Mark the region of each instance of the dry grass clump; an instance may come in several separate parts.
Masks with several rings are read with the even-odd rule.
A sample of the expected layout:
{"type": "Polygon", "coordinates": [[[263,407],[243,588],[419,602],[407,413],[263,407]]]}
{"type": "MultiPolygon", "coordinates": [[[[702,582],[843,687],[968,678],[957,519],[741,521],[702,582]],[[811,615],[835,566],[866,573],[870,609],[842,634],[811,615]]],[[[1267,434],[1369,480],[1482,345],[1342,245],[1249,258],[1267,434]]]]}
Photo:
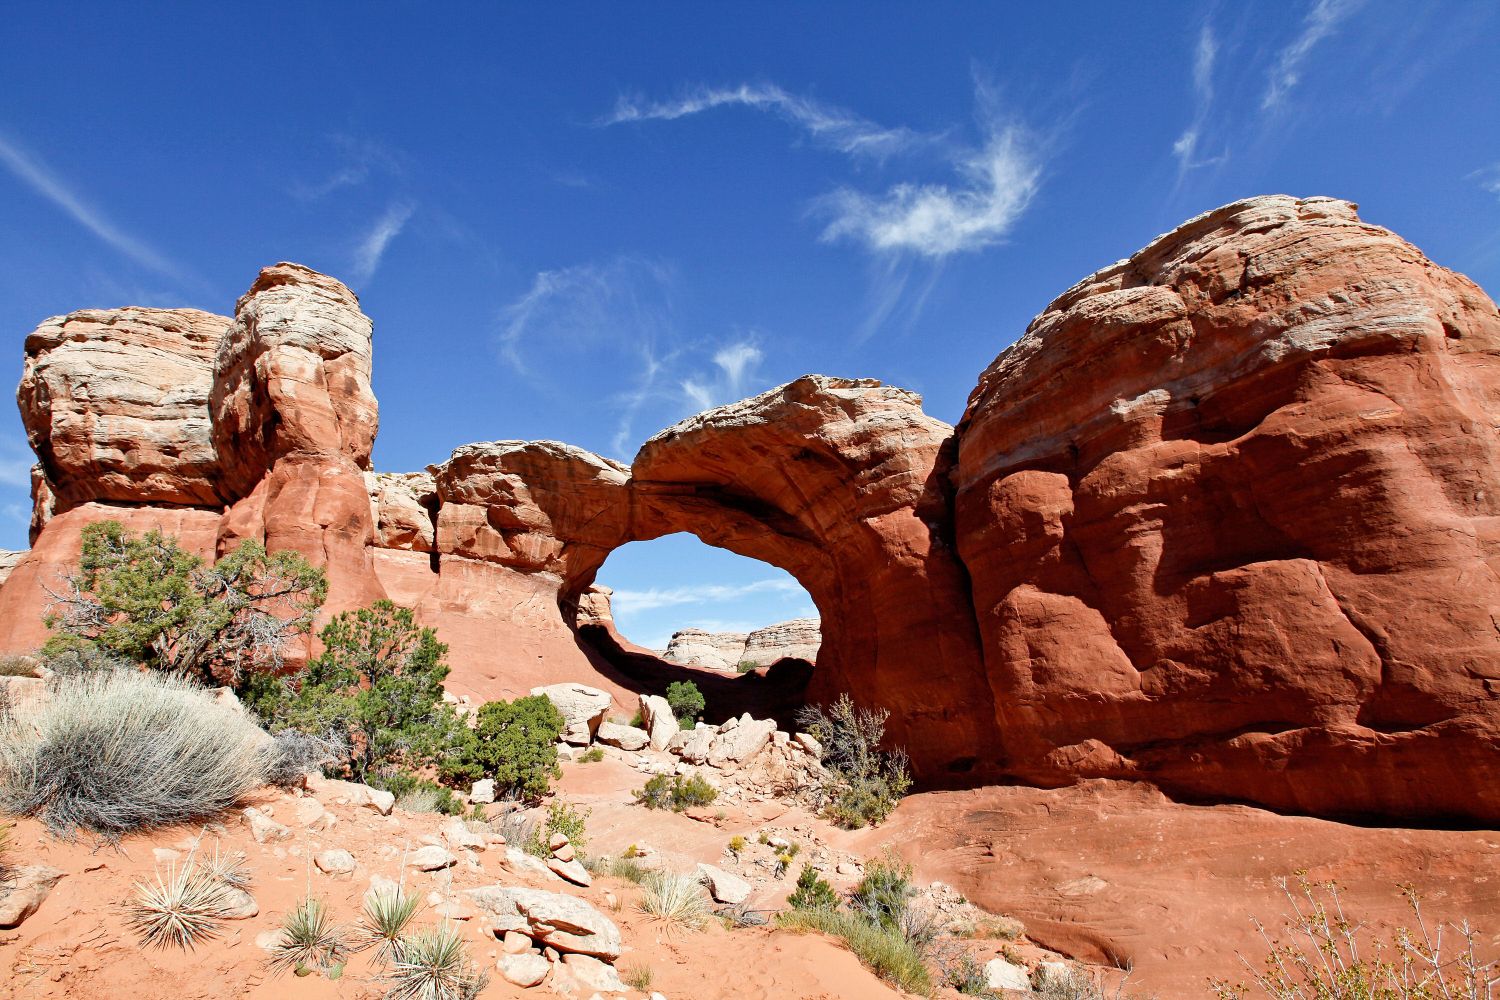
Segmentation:
{"type": "MultiPolygon", "coordinates": [[[[1367,1000],[1491,1000],[1500,981],[1500,960],[1481,961],[1475,948],[1480,936],[1466,921],[1429,926],[1413,886],[1400,887],[1414,920],[1413,927],[1400,927],[1386,940],[1372,935],[1364,923],[1345,911],[1335,882],[1312,883],[1301,870],[1292,879],[1278,882],[1289,904],[1281,936],[1274,936],[1258,921],[1254,922],[1269,950],[1259,970],[1241,958],[1259,994],[1278,1000],[1367,1000]]],[[[1247,984],[1212,983],[1212,993],[1221,1000],[1238,1000],[1251,994],[1247,984]]]]}
{"type": "Polygon", "coordinates": [[[138,829],[188,822],[229,808],[245,793],[266,783],[271,763],[270,738],[241,711],[219,703],[197,683],[181,678],[132,670],[107,670],[65,678],[53,687],[48,698],[17,707],[0,722],[0,809],[16,815],[39,816],[55,834],[69,838],[80,828],[113,838],[138,829]]]}
{"type": "Polygon", "coordinates": [[[932,989],[932,982],[921,950],[904,936],[899,929],[871,922],[858,914],[846,911],[816,908],[787,910],[777,915],[777,926],[794,930],[822,932],[841,939],[864,965],[881,978],[911,993],[928,996],[932,989]]]}
{"type": "Polygon", "coordinates": [[[709,902],[697,880],[688,876],[652,870],[641,881],[643,891],[640,906],[643,911],[662,920],[694,929],[700,929],[709,921],[711,914],[709,902]]]}
{"type": "Polygon", "coordinates": [[[35,677],[38,662],[34,657],[10,654],[12,655],[0,655],[0,676],[29,677],[35,677]]]}
{"type": "Polygon", "coordinates": [[[476,967],[467,954],[460,932],[456,926],[445,924],[418,931],[402,939],[397,950],[392,970],[387,977],[390,986],[384,1000],[474,1000],[488,984],[488,975],[476,967]]]}

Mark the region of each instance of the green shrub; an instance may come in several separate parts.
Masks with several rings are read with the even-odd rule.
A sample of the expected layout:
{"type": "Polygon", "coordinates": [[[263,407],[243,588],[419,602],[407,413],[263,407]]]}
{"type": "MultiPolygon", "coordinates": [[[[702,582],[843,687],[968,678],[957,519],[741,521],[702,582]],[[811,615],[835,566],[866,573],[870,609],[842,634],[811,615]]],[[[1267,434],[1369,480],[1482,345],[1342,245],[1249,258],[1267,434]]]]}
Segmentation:
{"type": "Polygon", "coordinates": [[[594,746],[579,757],[579,761],[586,763],[590,763],[601,762],[604,758],[604,752],[602,748],[598,746],[594,746]]]}
{"type": "Polygon", "coordinates": [[[930,957],[937,970],[942,984],[963,995],[996,999],[998,994],[990,989],[986,969],[972,951],[955,941],[948,941],[933,950],[930,957]]]}
{"type": "Polygon", "coordinates": [[[57,679],[48,699],[19,705],[0,725],[0,811],[39,817],[55,832],[67,838],[80,828],[113,838],[138,829],[190,822],[225,810],[251,790],[266,784],[274,752],[270,738],[241,710],[222,704],[193,680],[135,670],[110,670],[57,679]]]}
{"type": "Polygon", "coordinates": [[[65,636],[43,648],[50,656],[81,640],[116,658],[170,672],[189,674],[211,683],[239,684],[247,672],[279,670],[283,646],[294,636],[306,634],[327,593],[326,575],[294,551],[269,553],[257,542],[247,541],[213,565],[180,548],[175,538],[153,530],[140,538],[127,533],[120,523],[106,520],[82,528],[80,567],[65,577],[61,592],[54,594],[44,622],[65,636]]]}
{"type": "Polygon", "coordinates": [[[842,940],[864,965],[882,979],[906,991],[921,995],[929,995],[932,989],[931,979],[920,950],[896,930],[872,923],[854,913],[822,908],[785,910],[776,916],[778,925],[786,929],[827,933],[842,940]]]}
{"type": "Polygon", "coordinates": [[[440,766],[445,780],[469,783],[485,778],[493,778],[498,793],[509,792],[526,799],[538,799],[550,790],[550,780],[560,776],[556,745],[565,725],[563,716],[550,699],[544,696],[525,696],[512,702],[500,701],[489,702],[480,707],[472,730],[465,728],[457,734],[457,740],[440,766]]]}
{"type": "Polygon", "coordinates": [[[701,775],[695,774],[686,779],[679,775],[668,776],[656,775],[647,781],[644,787],[636,792],[636,802],[650,809],[670,809],[675,812],[680,812],[690,807],[706,805],[714,801],[718,792],[701,775]]]}
{"type": "Polygon", "coordinates": [[[674,716],[681,721],[687,722],[699,718],[704,710],[706,705],[704,697],[693,681],[678,681],[670,684],[666,692],[666,698],[674,716]]]}
{"type": "Polygon", "coordinates": [[[333,738],[348,750],[338,770],[357,781],[370,781],[375,775],[395,769],[413,770],[438,762],[453,746],[465,746],[469,730],[442,699],[442,682],[450,670],[444,661],[448,646],[438,641],[432,629],[416,627],[412,611],[382,599],[370,607],[339,614],[318,634],[325,651],[298,674],[288,678],[254,678],[244,692],[245,701],[277,730],[289,728],[333,738]]]}
{"type": "Polygon", "coordinates": [[[838,908],[839,900],[830,883],[822,878],[811,865],[805,865],[798,878],[795,889],[788,897],[788,905],[795,909],[823,909],[832,910],[838,908]]]}
{"type": "Polygon", "coordinates": [[[883,822],[912,785],[905,752],[881,750],[888,710],[857,709],[847,695],[841,695],[832,707],[807,706],[798,715],[798,727],[817,738],[822,747],[821,760],[826,774],[819,792],[824,814],[839,825],[852,829],[883,822]]]}
{"type": "Polygon", "coordinates": [[[394,961],[405,930],[420,908],[420,900],[414,896],[408,896],[398,885],[388,888],[371,890],[366,894],[354,947],[361,949],[368,947],[376,947],[375,962],[387,966],[394,961]]]}
{"type": "Polygon", "coordinates": [[[736,672],[739,674],[744,674],[752,672],[758,669],[760,664],[750,661],[740,661],[736,666],[736,672]]]}
{"type": "Polygon", "coordinates": [[[888,929],[898,929],[917,890],[911,883],[912,866],[899,864],[890,856],[867,862],[864,875],[849,897],[849,909],[870,921],[888,929]]]}
{"type": "Polygon", "coordinates": [[[744,837],[740,835],[733,835],[729,841],[727,846],[729,851],[736,856],[740,855],[747,847],[747,843],[744,837]]]}
{"type": "Polygon", "coordinates": [[[592,810],[578,808],[566,802],[556,800],[547,805],[545,821],[535,824],[523,846],[527,852],[537,857],[546,858],[551,856],[550,839],[554,834],[562,833],[574,848],[577,855],[582,856],[587,843],[586,822],[592,810]]]}

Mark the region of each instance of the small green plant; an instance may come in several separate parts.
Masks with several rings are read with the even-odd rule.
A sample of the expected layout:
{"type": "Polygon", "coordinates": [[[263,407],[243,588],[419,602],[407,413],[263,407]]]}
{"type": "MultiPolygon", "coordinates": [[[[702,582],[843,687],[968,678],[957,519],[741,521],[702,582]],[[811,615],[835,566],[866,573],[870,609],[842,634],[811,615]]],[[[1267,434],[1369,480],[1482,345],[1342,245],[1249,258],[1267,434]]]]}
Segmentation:
{"type": "Polygon", "coordinates": [[[700,775],[695,774],[685,779],[680,775],[656,775],[647,781],[644,787],[636,792],[636,802],[650,809],[670,809],[677,813],[691,807],[706,805],[714,801],[718,791],[700,775]]]}
{"type": "Polygon", "coordinates": [[[602,748],[596,745],[587,751],[579,757],[580,762],[591,763],[601,762],[604,758],[604,752],[602,748]]]}
{"type": "Polygon", "coordinates": [[[747,848],[747,843],[744,837],[740,835],[733,835],[727,844],[729,852],[737,857],[747,848]]]}
{"type": "Polygon", "coordinates": [[[633,990],[643,993],[650,991],[654,978],[652,968],[642,963],[639,963],[626,967],[621,970],[621,980],[633,990]]]}
{"type": "Polygon", "coordinates": [[[443,924],[418,931],[400,941],[391,972],[387,976],[390,988],[385,995],[386,1000],[475,1000],[488,984],[488,975],[470,960],[457,925],[443,924]]]}
{"type": "Polygon", "coordinates": [[[769,844],[770,836],[766,831],[759,831],[757,838],[757,843],[764,846],[769,844]]]}
{"type": "Polygon", "coordinates": [[[582,855],[587,842],[586,823],[592,810],[580,809],[559,799],[548,804],[545,820],[534,827],[531,835],[524,844],[524,848],[528,853],[541,858],[551,857],[550,839],[553,835],[560,833],[566,836],[578,855],[582,855]]]}
{"type": "Polygon", "coordinates": [[[884,980],[908,992],[925,996],[931,994],[932,982],[920,949],[897,930],[869,922],[859,914],[822,908],[786,910],[777,915],[777,924],[786,929],[827,933],[842,940],[864,965],[884,980]]]}
{"type": "Polygon", "coordinates": [[[931,949],[929,956],[939,975],[942,984],[965,996],[974,996],[994,999],[998,995],[990,989],[985,967],[969,949],[954,941],[947,941],[931,949]]]}
{"type": "Polygon", "coordinates": [[[632,856],[604,859],[605,863],[600,866],[602,872],[631,882],[638,885],[643,883],[650,871],[632,856]]]}
{"type": "Polygon", "coordinates": [[[782,878],[789,869],[794,859],[792,854],[786,850],[782,850],[775,855],[774,862],[773,876],[778,879],[782,878]]]}
{"type": "MultiPolygon", "coordinates": [[[[1500,976],[1500,960],[1482,961],[1477,957],[1478,932],[1465,921],[1430,926],[1421,909],[1420,897],[1410,884],[1399,887],[1414,920],[1414,927],[1399,929],[1388,941],[1372,937],[1365,924],[1345,911],[1336,882],[1313,883],[1303,870],[1277,882],[1289,904],[1284,926],[1291,939],[1273,937],[1259,921],[1253,921],[1270,950],[1260,970],[1242,959],[1260,995],[1276,1000],[1298,1000],[1305,997],[1332,1000],[1423,1000],[1440,997],[1467,1000],[1488,1000],[1500,976]]],[[[1249,985],[1213,981],[1209,989],[1220,1000],[1239,1000],[1250,995],[1249,985]]]]}
{"type": "Polygon", "coordinates": [[[629,859],[633,859],[639,856],[641,852],[639,850],[636,844],[632,843],[622,853],[622,857],[629,859]]]}
{"type": "Polygon", "coordinates": [[[848,908],[873,923],[889,929],[898,929],[917,890],[911,883],[912,866],[897,863],[893,857],[888,856],[868,862],[862,878],[850,895],[848,908]]]}
{"type": "Polygon", "coordinates": [[[560,776],[556,744],[566,723],[562,714],[547,696],[534,695],[519,698],[511,702],[495,701],[482,705],[476,714],[474,727],[457,733],[440,766],[444,781],[468,784],[483,778],[494,779],[498,792],[511,794],[533,802],[549,792],[551,780],[560,776]]]}
{"type": "Polygon", "coordinates": [[[811,865],[804,865],[796,883],[796,888],[788,897],[788,905],[795,909],[836,909],[839,904],[838,897],[829,882],[822,878],[811,865]]]}
{"type": "Polygon", "coordinates": [[[826,775],[818,791],[824,814],[839,825],[852,829],[883,822],[911,786],[907,755],[901,750],[886,751],[881,748],[889,711],[856,708],[848,695],[841,695],[831,707],[807,706],[797,714],[798,727],[816,738],[822,748],[821,759],[826,775]]]}
{"type": "Polygon", "coordinates": [[[405,929],[419,909],[420,903],[416,897],[406,895],[399,886],[373,890],[366,894],[359,927],[356,932],[356,948],[376,947],[375,961],[386,966],[395,961],[405,929]]]}
{"type": "Polygon", "coordinates": [[[736,666],[736,672],[739,674],[744,674],[752,672],[758,669],[760,664],[750,661],[740,661],[736,666]]]}
{"type": "Polygon", "coordinates": [[[158,870],[154,882],[137,882],[134,887],[134,898],[128,906],[127,920],[139,936],[143,945],[164,948],[172,946],[191,951],[198,943],[216,936],[224,918],[225,886],[208,871],[190,860],[180,868],[170,869],[165,878],[158,870]]]}
{"type": "Polygon", "coordinates": [[[251,883],[252,878],[246,855],[241,851],[223,852],[216,843],[213,850],[201,863],[203,871],[213,880],[226,887],[242,890],[247,889],[251,883]]]}
{"type": "Polygon", "coordinates": [[[461,815],[464,810],[464,803],[451,789],[426,779],[402,771],[390,771],[369,776],[368,783],[372,787],[389,792],[396,797],[395,807],[411,813],[436,813],[444,815],[461,815]]]}
{"type": "MultiPolygon", "coordinates": [[[[705,699],[698,687],[691,681],[678,681],[670,684],[666,692],[666,698],[674,716],[678,719],[687,722],[699,718],[706,707],[705,699]]],[[[683,728],[693,728],[689,725],[683,728]]]]}
{"type": "Polygon", "coordinates": [[[283,919],[281,936],[272,953],[270,965],[274,975],[289,970],[301,977],[320,971],[334,978],[341,972],[350,951],[342,928],[334,923],[330,910],[322,900],[308,896],[283,919]]]}
{"type": "Polygon", "coordinates": [[[709,902],[697,880],[688,876],[656,871],[647,874],[642,884],[643,892],[640,905],[644,912],[670,923],[677,924],[696,930],[702,928],[708,921],[711,914],[709,902]]]}

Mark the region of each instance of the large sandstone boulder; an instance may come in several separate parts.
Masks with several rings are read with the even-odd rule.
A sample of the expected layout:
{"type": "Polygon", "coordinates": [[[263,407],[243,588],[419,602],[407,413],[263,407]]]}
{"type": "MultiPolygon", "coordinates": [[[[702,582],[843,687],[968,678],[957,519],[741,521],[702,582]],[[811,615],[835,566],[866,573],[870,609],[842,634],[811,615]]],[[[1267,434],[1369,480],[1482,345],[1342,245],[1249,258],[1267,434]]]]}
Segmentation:
{"type": "Polygon", "coordinates": [[[1348,202],[1277,196],[1238,202],[1193,220],[1061,295],[983,374],[958,431],[956,538],[970,575],[1006,768],[1024,779],[1053,783],[1081,776],[1147,777],[1191,794],[1248,799],[1286,809],[1421,817],[1500,817],[1500,636],[1492,617],[1500,602],[1500,462],[1500,314],[1479,289],[1384,229],[1361,222],[1348,202]]]}
{"type": "Polygon", "coordinates": [[[642,695],[639,700],[640,710],[643,724],[649,735],[649,743],[652,749],[660,751],[665,749],[681,729],[666,698],[658,695],[642,695]]]}
{"type": "Polygon", "coordinates": [[[784,658],[802,659],[815,664],[821,642],[821,621],[817,618],[800,618],[777,623],[752,631],[747,635],[741,661],[767,667],[784,658]]]}
{"type": "Polygon", "coordinates": [[[610,693],[579,683],[565,683],[544,686],[532,689],[530,695],[547,697],[563,716],[565,723],[561,738],[567,743],[584,746],[591,743],[612,704],[610,693]]]}
{"type": "Polygon", "coordinates": [[[750,761],[770,744],[777,727],[774,720],[755,720],[747,712],[731,727],[727,723],[713,740],[708,752],[707,763],[717,767],[725,767],[731,765],[742,765],[750,761]]]}
{"type": "Polygon", "coordinates": [[[669,662],[720,670],[734,670],[743,657],[748,633],[740,632],[715,632],[694,628],[685,628],[673,633],[661,657],[669,662]]]}
{"type": "Polygon", "coordinates": [[[467,890],[466,894],[488,920],[492,929],[499,935],[509,931],[522,933],[561,952],[584,954],[610,961],[619,957],[621,948],[620,933],[615,924],[587,902],[571,896],[534,889],[498,885],[467,890]]]}

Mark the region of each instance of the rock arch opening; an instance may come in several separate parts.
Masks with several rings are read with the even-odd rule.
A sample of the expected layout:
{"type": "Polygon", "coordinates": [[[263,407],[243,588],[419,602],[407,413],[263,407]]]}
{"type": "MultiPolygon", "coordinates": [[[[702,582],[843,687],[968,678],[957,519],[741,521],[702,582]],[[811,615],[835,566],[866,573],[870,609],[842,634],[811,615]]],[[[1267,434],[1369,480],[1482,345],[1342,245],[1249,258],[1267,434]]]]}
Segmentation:
{"type": "Polygon", "coordinates": [[[623,676],[653,689],[675,680],[691,680],[707,697],[706,717],[714,722],[746,711],[790,723],[812,675],[820,642],[820,620],[810,595],[790,572],[707,544],[689,532],[674,532],[653,540],[630,542],[612,551],[579,601],[576,623],[581,639],[623,676]]]}

